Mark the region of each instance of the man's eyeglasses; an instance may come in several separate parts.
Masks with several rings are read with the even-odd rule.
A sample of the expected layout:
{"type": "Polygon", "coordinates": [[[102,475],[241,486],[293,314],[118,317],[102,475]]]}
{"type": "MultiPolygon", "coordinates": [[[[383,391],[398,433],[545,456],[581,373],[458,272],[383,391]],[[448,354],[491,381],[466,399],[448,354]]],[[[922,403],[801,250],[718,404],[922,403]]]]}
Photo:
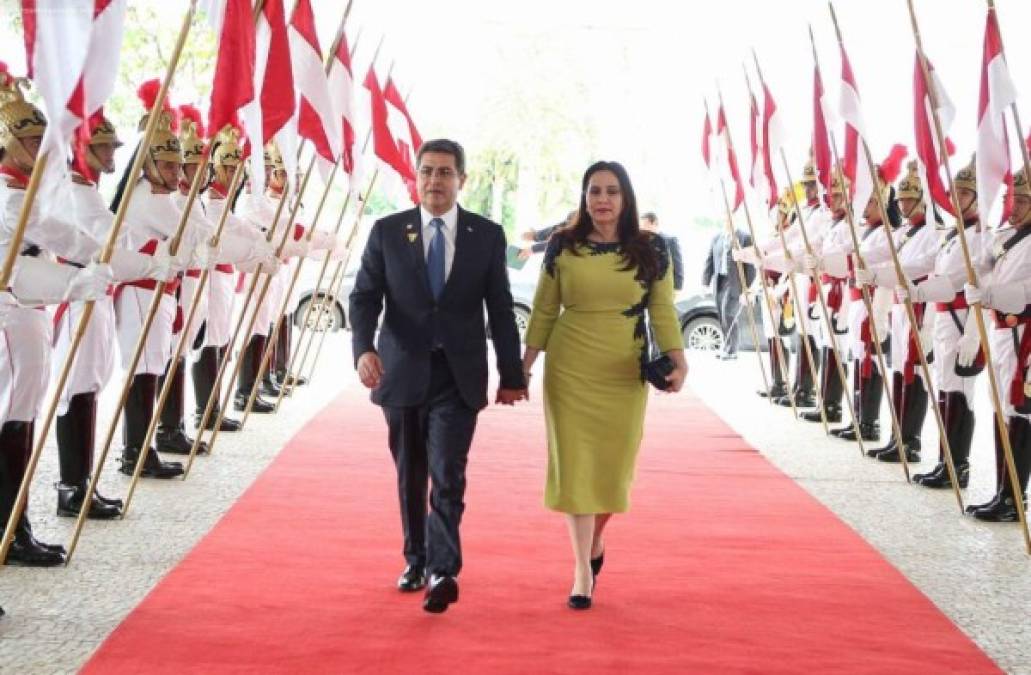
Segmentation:
{"type": "Polygon", "coordinates": [[[427,179],[435,176],[442,179],[449,179],[453,178],[458,174],[455,170],[449,167],[437,167],[437,168],[427,166],[419,168],[418,172],[421,177],[427,179]]]}

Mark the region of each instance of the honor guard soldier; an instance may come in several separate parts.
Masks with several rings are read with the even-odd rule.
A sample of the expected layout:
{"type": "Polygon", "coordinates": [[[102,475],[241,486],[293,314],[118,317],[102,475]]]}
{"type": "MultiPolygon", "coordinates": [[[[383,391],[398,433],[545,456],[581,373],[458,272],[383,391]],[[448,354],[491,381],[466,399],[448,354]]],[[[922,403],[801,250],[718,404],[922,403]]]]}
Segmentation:
{"type": "MultiPolygon", "coordinates": [[[[931,388],[918,367],[919,357],[907,310],[901,296],[894,294],[890,317],[891,325],[890,355],[892,399],[899,418],[900,432],[908,462],[920,461],[921,433],[926,416],[931,388]]],[[[907,174],[898,185],[896,196],[903,223],[893,235],[900,265],[907,280],[915,284],[924,281],[933,270],[940,245],[940,232],[927,222],[925,194],[916,161],[908,163],[907,174]]],[[[891,259],[878,263],[869,259],[867,270],[856,270],[856,281],[871,288],[894,290],[898,284],[897,271],[891,259]]],[[[927,320],[927,303],[913,303],[913,308],[918,324],[918,334],[927,360],[933,360],[931,340],[931,320],[927,320]]],[[[887,445],[867,450],[867,454],[887,462],[900,462],[900,452],[893,433],[887,445]]]]}
{"type": "Polygon", "coordinates": [[[987,322],[993,362],[1001,400],[1007,420],[1007,430],[1019,483],[1015,491],[1005,461],[1004,450],[997,429],[995,446],[996,492],[992,500],[985,504],[968,507],[968,511],[977,519],[1000,522],[1017,522],[1018,516],[1015,492],[1026,506],[1026,495],[1031,465],[1031,329],[1031,193],[1027,172],[1023,170],[1014,176],[1012,188],[1013,207],[1008,219],[1011,227],[997,231],[991,250],[991,273],[982,276],[980,286],[965,285],[965,297],[969,306],[979,302],[990,311],[991,321],[987,322]]]}
{"type": "MultiPolygon", "coordinates": [[[[960,487],[966,488],[969,478],[969,459],[975,421],[972,403],[976,377],[984,363],[978,365],[979,339],[963,290],[967,277],[965,257],[954,227],[942,239],[932,272],[926,280],[895,290],[899,294],[907,294],[913,303],[934,303],[933,333],[934,375],[939,391],[938,401],[960,487]]],[[[955,196],[960,206],[964,232],[971,251],[981,250],[983,233],[979,229],[975,163],[972,159],[970,164],[959,171],[954,179],[955,196]]],[[[944,460],[944,445],[939,447],[939,462],[930,473],[913,475],[913,482],[927,487],[942,488],[951,487],[951,479],[944,460]]]]}

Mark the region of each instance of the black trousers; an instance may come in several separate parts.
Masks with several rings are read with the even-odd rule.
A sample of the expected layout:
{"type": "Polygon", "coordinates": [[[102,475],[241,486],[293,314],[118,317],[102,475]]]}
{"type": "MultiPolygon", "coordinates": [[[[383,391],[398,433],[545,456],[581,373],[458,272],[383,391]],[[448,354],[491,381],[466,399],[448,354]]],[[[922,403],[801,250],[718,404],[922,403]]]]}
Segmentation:
{"type": "Polygon", "coordinates": [[[462,567],[459,527],[464,509],[467,458],[476,423],[478,412],[467,405],[461,397],[446,358],[442,352],[433,354],[430,386],[426,402],[420,406],[402,407],[382,406],[389,428],[389,446],[395,463],[404,541],[403,554],[408,564],[425,569],[429,574],[457,575],[462,567]],[[428,482],[432,485],[429,491],[429,508],[427,513],[427,496],[428,482]]]}
{"type": "Polygon", "coordinates": [[[741,311],[740,298],[740,291],[735,284],[731,284],[728,276],[720,275],[717,280],[715,302],[724,336],[723,354],[736,354],[739,346],[739,315],[741,311]]]}

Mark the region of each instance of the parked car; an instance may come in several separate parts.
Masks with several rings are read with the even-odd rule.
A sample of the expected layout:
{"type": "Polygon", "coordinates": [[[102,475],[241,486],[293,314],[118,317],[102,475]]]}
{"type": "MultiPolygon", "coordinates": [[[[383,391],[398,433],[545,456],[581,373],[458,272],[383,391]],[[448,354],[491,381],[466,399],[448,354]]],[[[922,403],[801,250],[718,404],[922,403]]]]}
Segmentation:
{"type": "MultiPolygon", "coordinates": [[[[723,346],[724,334],[718,316],[714,296],[707,291],[680,298],[675,304],[680,320],[686,349],[696,351],[720,351],[723,346]]],[[[754,351],[755,347],[753,337],[749,328],[746,315],[742,314],[738,318],[746,324],[739,326],[739,349],[746,351],[754,351]]],[[[761,307],[757,301],[752,308],[757,328],[762,333],[761,307]]],[[[760,334],[763,349],[765,350],[765,338],[760,334]]]]}

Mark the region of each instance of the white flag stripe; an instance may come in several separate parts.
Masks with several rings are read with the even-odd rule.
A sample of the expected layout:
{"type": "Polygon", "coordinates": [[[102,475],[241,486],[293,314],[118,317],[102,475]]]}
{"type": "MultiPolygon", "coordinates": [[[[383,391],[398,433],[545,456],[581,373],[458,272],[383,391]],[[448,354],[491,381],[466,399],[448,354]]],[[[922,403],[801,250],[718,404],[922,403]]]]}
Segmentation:
{"type": "Polygon", "coordinates": [[[991,214],[1010,169],[1009,147],[1005,127],[1005,111],[1016,99],[1016,92],[1003,57],[999,54],[988,64],[987,75],[989,94],[989,103],[978,125],[978,135],[976,159],[976,172],[979,216],[982,223],[989,224],[991,214]]]}

